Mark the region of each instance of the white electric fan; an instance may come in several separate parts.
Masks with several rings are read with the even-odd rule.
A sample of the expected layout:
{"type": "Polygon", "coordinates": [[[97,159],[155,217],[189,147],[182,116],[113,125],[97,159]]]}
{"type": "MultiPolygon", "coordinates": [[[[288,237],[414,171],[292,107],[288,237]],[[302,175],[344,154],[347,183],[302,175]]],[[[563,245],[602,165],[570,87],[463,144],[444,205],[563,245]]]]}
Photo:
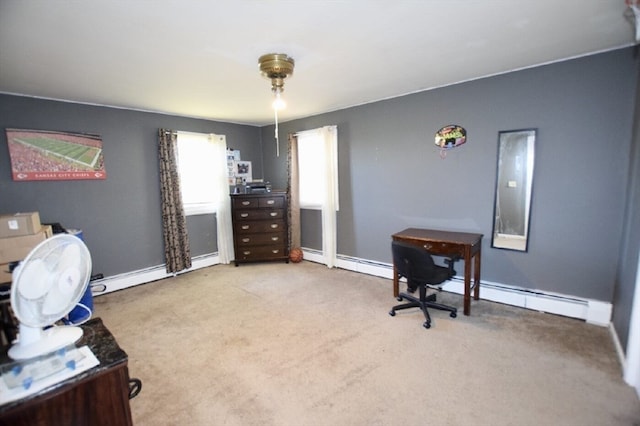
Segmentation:
{"type": "Polygon", "coordinates": [[[10,298],[13,311],[19,322],[19,334],[17,340],[9,350],[7,355],[16,360],[28,359],[56,351],[76,342],[83,334],[81,327],[64,325],[56,326],[56,322],[66,316],[78,303],[86,291],[89,282],[92,265],[89,250],[80,238],[67,234],[58,234],[39,243],[18,266],[13,273],[10,298]]]}

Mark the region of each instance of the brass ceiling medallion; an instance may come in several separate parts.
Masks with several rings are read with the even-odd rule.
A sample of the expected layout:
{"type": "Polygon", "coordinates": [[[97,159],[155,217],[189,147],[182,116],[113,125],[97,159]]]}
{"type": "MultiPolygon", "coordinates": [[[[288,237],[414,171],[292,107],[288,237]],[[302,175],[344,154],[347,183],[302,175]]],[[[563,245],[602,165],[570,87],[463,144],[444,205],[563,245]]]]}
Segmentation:
{"type": "Polygon", "coordinates": [[[261,74],[271,80],[272,88],[275,98],[273,104],[275,119],[275,128],[276,150],[277,156],[279,156],[278,119],[278,110],[284,108],[284,102],[281,97],[284,87],[284,80],[293,74],[294,67],[295,63],[293,59],[284,54],[275,53],[271,53],[260,56],[258,61],[259,63],[261,74]]]}
{"type": "Polygon", "coordinates": [[[259,59],[260,70],[263,76],[271,79],[272,85],[272,91],[275,93],[281,93],[284,89],[284,80],[288,77],[293,74],[294,67],[295,63],[293,59],[284,54],[271,53],[271,54],[262,55],[259,59]]]}

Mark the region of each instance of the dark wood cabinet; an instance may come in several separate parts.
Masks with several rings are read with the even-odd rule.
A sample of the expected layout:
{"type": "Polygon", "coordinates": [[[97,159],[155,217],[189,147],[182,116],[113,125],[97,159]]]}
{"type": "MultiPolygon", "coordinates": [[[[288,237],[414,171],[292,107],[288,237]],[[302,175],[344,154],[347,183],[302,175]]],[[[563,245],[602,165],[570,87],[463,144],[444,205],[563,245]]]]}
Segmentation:
{"type": "Polygon", "coordinates": [[[245,262],[280,260],[289,261],[288,227],[288,205],[286,192],[274,191],[274,192],[255,194],[231,194],[235,256],[235,265],[245,262]]]}
{"type": "Polygon", "coordinates": [[[101,363],[95,367],[28,397],[0,406],[0,426],[51,426],[55,425],[92,426],[125,426],[133,424],[129,402],[129,379],[127,354],[120,348],[112,335],[98,317],[82,325],[84,335],[77,344],[78,347],[87,345],[101,363]]]}

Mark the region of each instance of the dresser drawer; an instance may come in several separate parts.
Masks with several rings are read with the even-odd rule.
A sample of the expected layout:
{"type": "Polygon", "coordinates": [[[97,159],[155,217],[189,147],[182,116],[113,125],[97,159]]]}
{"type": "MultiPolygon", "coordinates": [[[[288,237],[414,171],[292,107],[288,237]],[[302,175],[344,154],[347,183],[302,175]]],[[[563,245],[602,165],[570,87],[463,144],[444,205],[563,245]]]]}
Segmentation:
{"type": "Polygon", "coordinates": [[[259,207],[262,208],[284,208],[284,197],[280,196],[275,196],[273,197],[262,197],[258,199],[259,201],[259,207]]]}
{"type": "Polygon", "coordinates": [[[252,246],[267,245],[272,245],[277,246],[282,245],[285,240],[286,236],[284,232],[277,233],[248,234],[239,235],[236,239],[236,245],[240,247],[252,246]]]}
{"type": "Polygon", "coordinates": [[[238,234],[250,234],[254,233],[275,232],[281,231],[285,230],[285,224],[283,220],[276,220],[272,221],[268,220],[264,220],[260,221],[256,221],[238,222],[234,224],[234,231],[238,234]]]}
{"type": "Polygon", "coordinates": [[[266,219],[280,219],[284,217],[285,211],[281,209],[257,209],[255,210],[240,210],[234,211],[234,220],[241,221],[263,220],[266,219]]]}
{"type": "Polygon", "coordinates": [[[248,197],[244,198],[232,198],[233,205],[233,209],[255,209],[259,207],[259,198],[253,198],[248,197]]]}
{"type": "Polygon", "coordinates": [[[287,256],[286,251],[284,244],[279,246],[266,246],[248,247],[236,248],[236,260],[249,260],[270,259],[281,258],[287,256]]]}
{"type": "Polygon", "coordinates": [[[285,197],[279,196],[266,196],[262,197],[253,197],[233,198],[233,209],[246,209],[269,208],[274,208],[279,209],[285,207],[285,197]]]}

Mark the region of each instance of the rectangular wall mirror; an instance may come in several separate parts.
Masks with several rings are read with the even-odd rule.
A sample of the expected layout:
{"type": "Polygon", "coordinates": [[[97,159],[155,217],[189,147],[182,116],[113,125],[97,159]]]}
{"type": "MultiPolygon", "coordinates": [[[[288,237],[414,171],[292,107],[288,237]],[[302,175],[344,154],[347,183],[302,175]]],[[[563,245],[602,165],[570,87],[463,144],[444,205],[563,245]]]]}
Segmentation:
{"type": "Polygon", "coordinates": [[[492,247],[497,248],[524,251],[528,251],[528,243],[534,162],[536,129],[523,129],[525,130],[499,131],[498,142],[497,175],[496,180],[494,208],[494,220],[492,240],[492,247]]]}

